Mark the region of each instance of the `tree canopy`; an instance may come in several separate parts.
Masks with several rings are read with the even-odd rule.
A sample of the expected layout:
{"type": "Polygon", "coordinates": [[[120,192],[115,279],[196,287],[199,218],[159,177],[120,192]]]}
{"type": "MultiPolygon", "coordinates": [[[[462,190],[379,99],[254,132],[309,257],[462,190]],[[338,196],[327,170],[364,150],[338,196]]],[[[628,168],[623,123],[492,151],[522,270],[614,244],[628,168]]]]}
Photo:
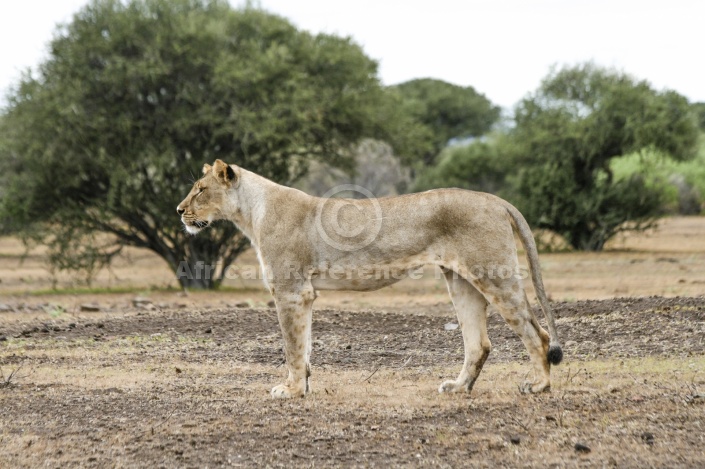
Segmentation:
{"type": "Polygon", "coordinates": [[[422,151],[423,162],[430,165],[451,139],[463,139],[480,136],[487,133],[500,116],[500,108],[494,105],[483,95],[479,93],[472,87],[463,87],[434,79],[427,78],[413,80],[394,86],[402,98],[406,112],[426,127],[426,136],[422,140],[428,143],[422,151]]]}
{"type": "Polygon", "coordinates": [[[588,63],[552,71],[543,81],[540,87],[517,105],[512,126],[471,143],[444,149],[437,163],[421,171],[416,181],[416,189],[453,186],[496,193],[514,203],[534,227],[550,230],[562,236],[572,248],[583,250],[601,250],[607,240],[622,231],[649,227],[660,213],[667,194],[660,174],[644,174],[652,165],[642,165],[643,171],[613,173],[614,162],[626,155],[637,155],[644,160],[655,157],[676,162],[688,161],[695,155],[699,133],[695,114],[701,108],[689,104],[685,98],[672,91],[656,91],[647,83],[625,74],[588,63]]]}
{"type": "Polygon", "coordinates": [[[705,131],[705,102],[696,102],[691,105],[694,112],[695,112],[699,127],[701,131],[705,131]]]}
{"type": "Polygon", "coordinates": [[[510,134],[515,146],[517,164],[524,169],[520,170],[517,203],[529,220],[539,227],[548,228],[564,236],[575,249],[600,250],[608,239],[623,230],[643,227],[657,214],[661,203],[659,192],[649,189],[642,175],[636,174],[620,179],[614,178],[609,164],[613,158],[648,149],[676,160],[688,160],[695,154],[698,131],[693,114],[686,99],[674,91],[656,91],[647,82],[637,80],[628,75],[589,64],[555,70],[544,80],[537,91],[523,100],[515,110],[516,126],[510,134]]]}
{"type": "Polygon", "coordinates": [[[5,133],[0,146],[0,165],[11,177],[0,202],[1,223],[49,244],[56,268],[96,268],[127,245],[154,250],[176,271],[183,260],[191,267],[198,261],[220,265],[212,279],[179,278],[183,286],[208,287],[218,285],[224,271],[247,244],[232,224],[223,223],[193,238],[184,232],[174,211],[205,163],[219,158],[257,172],[278,182],[291,182],[306,171],[308,160],[317,158],[341,167],[349,164],[352,145],[366,137],[387,139],[404,151],[406,120],[398,113],[395,99],[380,86],[376,65],[351,39],[299,31],[283,18],[252,8],[232,9],[226,0],[94,0],[75,15],[71,23],[59,29],[51,44],[49,57],[34,75],[26,74],[11,94],[1,122],[5,133]]]}

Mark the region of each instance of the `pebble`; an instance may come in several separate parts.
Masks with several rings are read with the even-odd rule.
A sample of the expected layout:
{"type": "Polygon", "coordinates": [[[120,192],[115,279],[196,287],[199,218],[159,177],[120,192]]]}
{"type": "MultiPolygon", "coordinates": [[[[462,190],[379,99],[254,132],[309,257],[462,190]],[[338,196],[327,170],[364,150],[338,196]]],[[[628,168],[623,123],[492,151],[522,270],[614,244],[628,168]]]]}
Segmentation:
{"type": "Polygon", "coordinates": [[[153,303],[150,299],[143,297],[134,297],[132,301],[133,306],[137,306],[150,305],[153,303]]]}
{"type": "Polygon", "coordinates": [[[587,446],[584,444],[577,442],[574,447],[576,452],[586,454],[591,452],[591,449],[587,446]]]}
{"type": "Polygon", "coordinates": [[[641,437],[642,441],[648,445],[653,445],[654,443],[654,437],[653,433],[647,432],[641,433],[641,437]]]}

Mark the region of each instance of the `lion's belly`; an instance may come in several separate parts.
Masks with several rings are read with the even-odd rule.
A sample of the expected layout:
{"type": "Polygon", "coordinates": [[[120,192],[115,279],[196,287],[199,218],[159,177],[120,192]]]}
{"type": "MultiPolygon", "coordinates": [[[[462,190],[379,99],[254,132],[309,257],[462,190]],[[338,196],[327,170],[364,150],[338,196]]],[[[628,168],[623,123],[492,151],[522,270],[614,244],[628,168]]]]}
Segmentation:
{"type": "Polygon", "coordinates": [[[378,266],[361,269],[334,269],[318,271],[311,275],[311,282],[314,289],[319,290],[337,290],[370,291],[377,290],[393,284],[413,274],[416,269],[396,268],[385,266],[378,266]]]}

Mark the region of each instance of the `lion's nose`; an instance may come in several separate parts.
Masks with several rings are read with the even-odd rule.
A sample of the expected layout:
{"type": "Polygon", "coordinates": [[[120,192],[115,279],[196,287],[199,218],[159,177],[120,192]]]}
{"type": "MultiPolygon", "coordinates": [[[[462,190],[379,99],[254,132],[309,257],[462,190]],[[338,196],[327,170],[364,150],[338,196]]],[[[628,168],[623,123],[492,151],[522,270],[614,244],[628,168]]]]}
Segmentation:
{"type": "Polygon", "coordinates": [[[180,216],[184,214],[185,210],[185,209],[180,208],[182,207],[177,207],[176,212],[177,210],[178,215],[180,215],[180,216]]]}

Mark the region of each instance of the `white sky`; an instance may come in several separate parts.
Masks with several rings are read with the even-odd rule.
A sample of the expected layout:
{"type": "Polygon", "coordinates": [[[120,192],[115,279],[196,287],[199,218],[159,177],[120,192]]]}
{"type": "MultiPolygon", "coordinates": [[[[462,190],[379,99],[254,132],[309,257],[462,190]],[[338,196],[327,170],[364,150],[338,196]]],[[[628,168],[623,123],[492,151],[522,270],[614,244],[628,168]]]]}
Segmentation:
{"type": "MultiPolygon", "coordinates": [[[[571,64],[592,60],[600,65],[614,67],[651,82],[657,88],[674,89],[693,101],[705,101],[705,0],[432,0],[259,0],[263,8],[288,18],[298,27],[314,32],[326,32],[353,37],[371,57],[379,61],[382,81],[388,85],[415,78],[433,77],[464,86],[471,85],[501,107],[511,107],[528,92],[535,90],[552,65],[571,64]]],[[[0,90],[3,94],[27,67],[35,67],[44,58],[57,23],[67,22],[87,0],[0,0],[0,90]]],[[[243,4],[243,0],[229,0],[235,5],[243,4]]]]}

